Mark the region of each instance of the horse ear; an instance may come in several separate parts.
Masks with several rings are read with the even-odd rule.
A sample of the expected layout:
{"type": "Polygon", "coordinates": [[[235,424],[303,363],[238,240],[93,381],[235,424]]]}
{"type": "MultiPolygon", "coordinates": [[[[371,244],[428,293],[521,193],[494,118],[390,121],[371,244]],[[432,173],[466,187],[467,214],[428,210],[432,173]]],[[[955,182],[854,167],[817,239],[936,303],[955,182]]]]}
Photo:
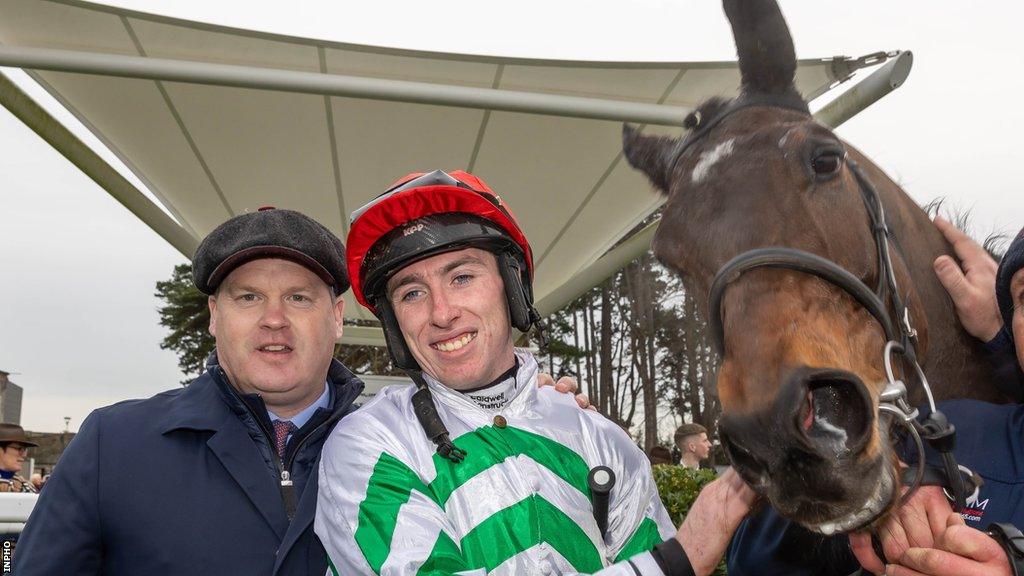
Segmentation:
{"type": "Polygon", "coordinates": [[[796,68],[795,50],[790,32],[776,0],[723,0],[724,9],[732,28],[738,54],[743,93],[779,94],[790,91],[795,92],[794,80],[796,68]]]}
{"type": "Polygon", "coordinates": [[[629,124],[624,124],[622,136],[623,140],[623,150],[626,158],[631,166],[645,173],[654,186],[664,194],[668,195],[671,182],[671,174],[678,144],[678,140],[664,136],[648,136],[641,133],[629,124]]]}

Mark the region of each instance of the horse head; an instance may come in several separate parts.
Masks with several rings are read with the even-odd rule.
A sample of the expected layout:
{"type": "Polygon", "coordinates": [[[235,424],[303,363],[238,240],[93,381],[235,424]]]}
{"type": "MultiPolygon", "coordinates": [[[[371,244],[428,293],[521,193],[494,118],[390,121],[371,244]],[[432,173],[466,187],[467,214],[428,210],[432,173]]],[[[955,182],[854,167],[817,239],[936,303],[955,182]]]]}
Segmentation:
{"type": "MultiPolygon", "coordinates": [[[[869,288],[885,284],[872,208],[863,188],[870,185],[893,230],[890,274],[916,331],[917,356],[950,356],[929,363],[950,396],[967,396],[943,381],[942,373],[959,370],[951,363],[969,364],[957,346],[975,353],[957,325],[947,298],[932,274],[931,261],[949,249],[924,212],[872,163],[813,118],[793,82],[797,60],[789,31],[775,0],[724,0],[736,42],[742,79],[739,95],[731,100],[714,98],[699,106],[686,120],[687,133],[682,139],[642,135],[626,125],[623,146],[629,163],[642,171],[667,198],[653,248],[660,261],[682,276],[691,294],[708,294],[720,269],[737,256],[768,245],[815,255],[839,266],[869,288]],[[950,335],[935,343],[935,324],[950,335]]],[[[717,380],[723,415],[718,428],[724,445],[741,476],[786,516],[824,534],[861,528],[882,516],[895,503],[900,489],[899,470],[890,439],[889,419],[879,417],[880,396],[888,383],[882,353],[891,337],[882,325],[901,321],[888,301],[874,313],[844,288],[807,272],[773,266],[754,268],[722,284],[716,309],[705,310],[720,327],[722,363],[717,380]]]]}

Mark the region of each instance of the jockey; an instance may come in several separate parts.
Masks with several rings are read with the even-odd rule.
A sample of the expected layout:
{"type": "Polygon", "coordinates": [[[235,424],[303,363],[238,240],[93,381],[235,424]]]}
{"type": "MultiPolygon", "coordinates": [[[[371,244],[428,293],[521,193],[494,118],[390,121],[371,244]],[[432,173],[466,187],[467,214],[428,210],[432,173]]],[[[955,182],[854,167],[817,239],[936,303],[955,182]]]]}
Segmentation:
{"type": "MultiPolygon", "coordinates": [[[[688,551],[701,574],[708,562],[680,541],[661,502],[646,457],[618,426],[593,411],[579,410],[572,399],[537,385],[538,364],[531,351],[513,348],[514,328],[525,333],[540,322],[532,297],[533,263],[531,247],[505,203],[483,181],[465,172],[409,174],[352,216],[347,258],[356,299],[379,317],[394,365],[406,371],[417,386],[390,386],[334,430],[323,451],[316,529],[330,556],[334,574],[556,574],[577,572],[626,575],[695,574],[686,555],[688,551]],[[590,481],[611,478],[614,483],[605,514],[598,513],[601,487],[590,481]]],[[[719,511],[738,523],[750,501],[744,491],[735,512],[719,511]]]]}

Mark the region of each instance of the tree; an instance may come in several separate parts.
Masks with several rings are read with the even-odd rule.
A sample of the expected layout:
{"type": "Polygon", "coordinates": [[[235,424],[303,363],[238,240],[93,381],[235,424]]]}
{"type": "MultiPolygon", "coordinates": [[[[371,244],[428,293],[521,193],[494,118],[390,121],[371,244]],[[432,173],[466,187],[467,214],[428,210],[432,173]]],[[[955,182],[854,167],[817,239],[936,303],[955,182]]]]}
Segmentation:
{"type": "MultiPolygon", "coordinates": [[[[157,282],[155,296],[167,303],[159,309],[161,326],[168,328],[171,332],[161,341],[160,348],[174,351],[179,357],[178,365],[186,376],[197,376],[205,370],[205,361],[216,345],[214,339],[208,330],[210,315],[207,303],[208,297],[195,287],[192,280],[191,265],[186,263],[175,266],[170,280],[157,282]]],[[[188,378],[182,383],[185,384],[192,379],[188,378]]]]}
{"type": "Polygon", "coordinates": [[[696,299],[687,293],[678,277],[658,264],[651,254],[647,252],[607,280],[548,318],[552,343],[539,360],[554,376],[574,375],[599,412],[628,429],[641,424],[637,435],[645,449],[671,442],[671,433],[680,421],[701,422],[713,431],[720,411],[715,391],[715,370],[718,360],[706,337],[706,324],[700,314],[696,299]]]}

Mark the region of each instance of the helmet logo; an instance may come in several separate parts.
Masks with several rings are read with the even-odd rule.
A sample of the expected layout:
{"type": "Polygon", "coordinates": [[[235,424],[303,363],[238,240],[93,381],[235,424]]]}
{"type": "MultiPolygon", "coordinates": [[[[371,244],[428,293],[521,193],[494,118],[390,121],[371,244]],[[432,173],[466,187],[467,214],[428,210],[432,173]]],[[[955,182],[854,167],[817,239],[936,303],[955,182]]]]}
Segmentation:
{"type": "Polygon", "coordinates": [[[408,236],[421,230],[425,227],[423,223],[419,223],[412,226],[405,228],[403,232],[403,236],[408,236]]]}

